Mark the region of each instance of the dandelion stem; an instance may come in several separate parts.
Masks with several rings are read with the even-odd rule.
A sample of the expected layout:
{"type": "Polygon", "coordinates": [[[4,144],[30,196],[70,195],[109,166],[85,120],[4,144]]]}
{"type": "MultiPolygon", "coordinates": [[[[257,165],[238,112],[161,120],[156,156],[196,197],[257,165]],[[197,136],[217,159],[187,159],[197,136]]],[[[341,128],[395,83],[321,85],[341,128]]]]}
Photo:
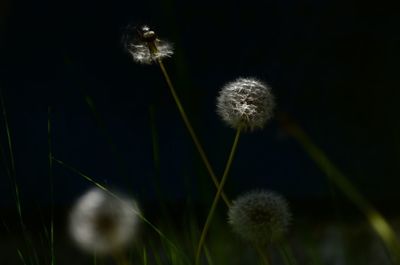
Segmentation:
{"type": "Polygon", "coordinates": [[[200,264],[200,260],[201,252],[211,221],[222,193],[224,185],[226,182],[229,171],[230,170],[237,147],[240,136],[241,131],[241,127],[239,126],[236,132],[235,138],[233,143],[227,163],[220,183],[218,187],[217,192],[214,198],[212,205],[210,209],[204,226],[201,235],[197,250],[195,264],[198,265],[200,264]]]}
{"type": "MultiPolygon", "coordinates": [[[[197,149],[216,187],[219,188],[220,184],[212,168],[203,148],[190,122],[183,107],[170,78],[163,63],[160,57],[157,61],[160,68],[172,95],[180,113],[183,120],[188,130],[197,149]]],[[[228,207],[230,206],[230,202],[224,192],[222,192],[222,197],[228,207]]]]}

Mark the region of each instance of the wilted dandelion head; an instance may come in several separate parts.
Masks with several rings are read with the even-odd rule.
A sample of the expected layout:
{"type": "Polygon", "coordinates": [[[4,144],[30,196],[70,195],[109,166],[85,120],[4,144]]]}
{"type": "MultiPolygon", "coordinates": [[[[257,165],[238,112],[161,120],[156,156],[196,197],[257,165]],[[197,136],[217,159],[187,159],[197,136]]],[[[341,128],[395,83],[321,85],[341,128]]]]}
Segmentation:
{"type": "Polygon", "coordinates": [[[240,127],[246,130],[253,130],[256,128],[263,128],[265,124],[272,116],[275,103],[270,87],[263,83],[253,78],[238,78],[238,79],[225,85],[221,90],[217,99],[217,112],[224,121],[230,126],[236,129],[240,127]]]}
{"type": "Polygon", "coordinates": [[[132,56],[134,60],[139,63],[146,64],[150,64],[154,62],[159,59],[163,59],[167,57],[171,57],[173,54],[173,49],[171,44],[165,41],[159,39],[154,31],[147,26],[138,26],[140,27],[129,28],[126,33],[124,37],[124,44],[126,49],[132,56]]]}
{"type": "Polygon", "coordinates": [[[234,201],[228,212],[228,221],[234,231],[244,239],[253,243],[263,245],[279,240],[287,230],[291,220],[291,214],[286,200],[281,196],[274,192],[266,191],[254,191],[243,195],[234,201]]]}
{"type": "Polygon", "coordinates": [[[118,196],[117,198],[103,190],[97,188],[93,188],[86,193],[77,201],[70,214],[69,226],[71,235],[78,245],[84,250],[101,254],[106,254],[113,253],[127,246],[133,238],[136,232],[139,221],[139,208],[134,200],[118,196]]]}

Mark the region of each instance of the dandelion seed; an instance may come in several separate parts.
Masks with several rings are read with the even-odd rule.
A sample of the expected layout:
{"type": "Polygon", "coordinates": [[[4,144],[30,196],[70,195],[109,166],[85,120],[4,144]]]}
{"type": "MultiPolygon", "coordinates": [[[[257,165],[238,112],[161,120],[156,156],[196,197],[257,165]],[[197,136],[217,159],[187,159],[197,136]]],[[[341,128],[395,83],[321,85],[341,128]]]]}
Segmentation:
{"type": "Polygon", "coordinates": [[[228,222],[236,233],[246,240],[256,244],[263,245],[279,240],[287,232],[291,219],[291,214],[287,203],[285,199],[277,193],[268,191],[254,191],[243,195],[234,201],[228,212],[228,222]]]}
{"type": "Polygon", "coordinates": [[[217,100],[217,112],[224,121],[231,127],[236,129],[241,126],[244,130],[253,130],[256,128],[263,128],[265,124],[273,115],[273,111],[275,103],[270,87],[263,83],[253,78],[240,78],[225,85],[221,90],[217,100]]]}
{"type": "Polygon", "coordinates": [[[69,224],[70,232],[72,237],[83,250],[100,254],[110,254],[115,253],[127,246],[135,236],[139,220],[139,210],[135,201],[121,196],[117,198],[98,188],[95,188],[90,190],[79,199],[73,209],[70,215],[69,224]]]}
{"type": "Polygon", "coordinates": [[[139,63],[146,64],[151,64],[159,59],[162,59],[173,56],[173,50],[172,45],[168,42],[158,39],[156,33],[147,26],[141,26],[135,28],[135,30],[130,29],[128,33],[126,34],[124,39],[125,45],[126,50],[131,54],[134,60],[139,63]]]}

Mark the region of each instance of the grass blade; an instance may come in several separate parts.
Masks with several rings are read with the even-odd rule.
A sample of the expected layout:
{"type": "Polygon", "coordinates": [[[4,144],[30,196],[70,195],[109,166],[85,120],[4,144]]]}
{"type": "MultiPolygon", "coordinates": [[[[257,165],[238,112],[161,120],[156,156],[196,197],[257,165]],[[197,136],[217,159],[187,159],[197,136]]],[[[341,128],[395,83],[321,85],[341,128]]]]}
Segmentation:
{"type": "Polygon", "coordinates": [[[284,116],[281,116],[282,123],[285,128],[302,146],[307,153],[326,175],[347,197],[352,203],[358,207],[360,211],[364,214],[371,226],[380,238],[389,252],[393,263],[399,265],[400,263],[400,242],[391,226],[386,220],[368,201],[355,187],[349,180],[329,159],[324,152],[315,145],[304,131],[297,125],[284,116]]]}

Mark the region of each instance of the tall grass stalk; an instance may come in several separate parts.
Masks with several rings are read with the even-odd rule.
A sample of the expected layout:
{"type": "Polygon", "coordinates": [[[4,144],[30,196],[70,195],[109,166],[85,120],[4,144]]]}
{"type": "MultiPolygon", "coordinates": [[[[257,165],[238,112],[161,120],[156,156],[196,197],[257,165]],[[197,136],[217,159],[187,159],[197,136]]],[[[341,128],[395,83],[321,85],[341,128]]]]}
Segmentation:
{"type": "Polygon", "coordinates": [[[381,213],[377,211],[369,202],[355,187],[343,173],[333,164],[322,150],[315,145],[304,131],[295,123],[289,120],[289,118],[282,114],[280,118],[284,127],[301,145],[314,162],[315,162],[326,175],[348,198],[354,205],[358,207],[360,211],[364,214],[370,225],[380,238],[390,254],[393,264],[400,265],[400,242],[393,229],[381,213]]]}
{"type": "Polygon", "coordinates": [[[223,175],[220,183],[218,187],[217,192],[215,196],[202,231],[196,253],[195,264],[198,265],[200,264],[200,259],[203,246],[210,225],[217,206],[220,198],[229,173],[238,144],[241,132],[241,127],[238,127],[232,147],[229,156],[223,175]]]}

